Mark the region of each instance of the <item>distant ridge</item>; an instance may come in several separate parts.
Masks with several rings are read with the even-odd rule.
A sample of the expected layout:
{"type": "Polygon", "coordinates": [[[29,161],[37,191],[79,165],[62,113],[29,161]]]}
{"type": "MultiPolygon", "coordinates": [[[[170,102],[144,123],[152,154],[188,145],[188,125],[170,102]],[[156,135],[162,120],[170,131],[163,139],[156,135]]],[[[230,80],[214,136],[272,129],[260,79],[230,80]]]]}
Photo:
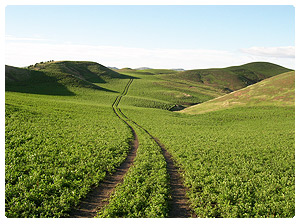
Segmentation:
{"type": "Polygon", "coordinates": [[[112,67],[108,66],[107,68],[114,70],[118,70],[120,69],[116,67],[112,67]]]}
{"type": "Polygon", "coordinates": [[[135,68],[135,70],[146,70],[151,69],[153,68],[145,67],[138,67],[140,68],[135,68]]]}
{"type": "Polygon", "coordinates": [[[169,70],[180,71],[185,71],[185,69],[179,68],[173,68],[169,70]]]}
{"type": "MultiPolygon", "coordinates": [[[[255,62],[246,64],[239,66],[234,66],[223,68],[201,69],[181,71],[167,69],[151,69],[147,67],[138,68],[139,70],[128,68],[124,68],[116,70],[112,70],[96,62],[84,61],[54,61],[50,61],[37,63],[26,68],[18,68],[11,66],[6,66],[5,79],[6,90],[17,90],[26,86],[31,88],[30,92],[36,85],[45,85],[49,83],[62,86],[66,89],[69,87],[78,87],[98,89],[103,89],[96,84],[99,83],[105,83],[111,79],[127,79],[132,78],[129,74],[154,75],[161,75],[162,78],[179,83],[188,82],[191,88],[193,88],[193,83],[206,87],[212,88],[221,94],[235,91],[281,73],[291,71],[291,70],[278,65],[266,62],[255,62]]],[[[51,84],[46,87],[50,90],[51,84]]]]}
{"type": "MultiPolygon", "coordinates": [[[[157,69],[155,69],[148,67],[138,67],[140,68],[135,68],[135,70],[157,70],[158,70],[159,69],[157,69]]],[[[186,71],[184,69],[180,68],[174,68],[170,69],[160,69],[159,70],[167,70],[180,71],[186,71]]]]}

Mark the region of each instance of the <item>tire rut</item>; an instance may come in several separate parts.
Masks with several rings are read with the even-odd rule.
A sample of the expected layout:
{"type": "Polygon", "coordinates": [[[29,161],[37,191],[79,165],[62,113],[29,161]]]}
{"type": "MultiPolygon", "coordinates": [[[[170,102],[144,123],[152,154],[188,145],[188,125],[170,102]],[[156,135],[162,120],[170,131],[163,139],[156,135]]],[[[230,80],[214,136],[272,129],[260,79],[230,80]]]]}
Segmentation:
{"type": "Polygon", "coordinates": [[[131,149],[126,159],[115,173],[105,178],[105,180],[100,183],[100,185],[90,192],[85,199],[82,200],[78,208],[72,210],[70,214],[71,217],[85,218],[94,217],[99,209],[107,204],[110,196],[117,184],[122,182],[123,178],[127,172],[129,168],[133,163],[139,143],[138,138],[133,128],[126,120],[131,122],[139,127],[147,133],[156,143],[161,149],[167,165],[167,169],[170,179],[171,200],[169,202],[170,209],[169,214],[169,218],[181,218],[196,217],[195,215],[190,209],[186,193],[187,189],[184,185],[178,169],[175,164],[170,153],[166,150],[164,145],[160,143],[160,141],[149,133],[146,129],[127,117],[118,106],[123,96],[127,94],[129,88],[134,79],[130,79],[123,91],[115,100],[112,105],[114,113],[130,128],[134,138],[131,149]]]}
{"type": "MultiPolygon", "coordinates": [[[[120,108],[117,108],[119,113],[124,117],[139,127],[147,133],[156,143],[161,149],[164,157],[167,164],[167,171],[169,175],[170,179],[171,200],[169,202],[170,209],[169,214],[169,218],[180,218],[197,217],[191,210],[186,195],[187,189],[184,185],[178,168],[175,164],[170,153],[166,149],[164,145],[160,143],[160,141],[149,133],[145,128],[138,124],[134,121],[130,119],[122,112],[120,108]]],[[[130,86],[133,80],[130,80],[124,91],[127,93],[130,86]]],[[[118,105],[121,100],[116,100],[118,105]]]]}
{"type": "Polygon", "coordinates": [[[169,174],[170,178],[170,185],[172,198],[169,202],[170,208],[169,214],[169,218],[186,218],[191,217],[195,218],[197,216],[191,211],[188,200],[186,196],[187,189],[184,185],[178,168],[175,164],[169,152],[165,149],[164,145],[160,143],[158,139],[152,137],[160,147],[162,150],[162,152],[167,164],[167,170],[169,174]]]}
{"type": "Polygon", "coordinates": [[[124,177],[130,167],[133,163],[136,156],[136,152],[138,148],[139,143],[137,135],[132,126],[128,124],[125,119],[122,118],[118,113],[119,109],[117,107],[122,97],[127,94],[129,87],[133,80],[131,79],[127,84],[122,94],[117,97],[116,98],[112,105],[113,110],[116,115],[130,128],[134,138],[131,144],[131,148],[124,162],[117,168],[115,173],[109,175],[96,187],[90,191],[84,199],[82,199],[78,207],[71,210],[70,217],[75,218],[91,218],[97,215],[97,211],[108,203],[109,198],[115,188],[117,184],[122,183],[124,177]]]}
{"type": "MultiPolygon", "coordinates": [[[[187,189],[184,185],[178,168],[175,164],[172,157],[165,147],[158,139],[153,136],[144,128],[135,122],[131,120],[133,123],[145,131],[156,143],[161,149],[164,157],[167,164],[167,171],[169,175],[170,181],[171,200],[169,202],[170,209],[169,212],[169,218],[187,218],[191,217],[195,218],[197,216],[191,211],[188,200],[186,195],[187,189]]],[[[126,117],[122,112],[123,111],[119,111],[125,116],[126,117]]]]}

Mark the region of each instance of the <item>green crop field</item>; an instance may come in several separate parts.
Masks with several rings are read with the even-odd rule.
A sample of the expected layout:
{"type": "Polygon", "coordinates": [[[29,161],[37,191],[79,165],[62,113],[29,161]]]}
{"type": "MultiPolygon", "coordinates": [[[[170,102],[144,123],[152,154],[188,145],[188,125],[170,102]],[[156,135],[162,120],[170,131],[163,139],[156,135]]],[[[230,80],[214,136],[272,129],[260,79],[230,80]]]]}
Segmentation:
{"type": "Polygon", "coordinates": [[[253,63],[221,69],[203,69],[179,72],[165,69],[155,69],[137,70],[127,68],[114,71],[94,62],[51,62],[37,64],[26,69],[6,66],[5,121],[5,216],[10,217],[68,217],[70,213],[93,188],[118,169],[131,149],[134,136],[131,128],[136,132],[139,144],[134,162],[126,174],[123,181],[116,186],[104,207],[98,209],[96,217],[168,217],[172,212],[171,200],[174,196],[171,190],[170,174],[161,147],[157,144],[158,140],[171,155],[186,188],[186,195],[191,212],[197,217],[295,217],[295,72],[270,63],[253,63]]]}
{"type": "Polygon", "coordinates": [[[148,129],[153,135],[158,136],[172,154],[184,172],[185,183],[189,190],[188,194],[194,210],[198,217],[293,217],[295,207],[295,164],[294,107],[250,107],[248,108],[237,108],[229,110],[208,113],[197,116],[193,116],[152,109],[138,109],[127,108],[124,112],[148,129]]]}
{"type": "Polygon", "coordinates": [[[160,149],[151,138],[144,133],[143,130],[137,129],[138,131],[140,145],[135,161],[134,165],[129,171],[123,183],[117,187],[108,205],[100,211],[97,217],[104,217],[108,218],[119,217],[145,217],[150,218],[167,217],[168,211],[168,204],[167,204],[169,196],[168,177],[166,169],[166,163],[160,149]]]}
{"type": "MultiPolygon", "coordinates": [[[[63,215],[83,197],[90,189],[92,185],[96,185],[104,178],[107,173],[111,173],[125,158],[129,148],[130,132],[111,112],[111,108],[98,105],[94,102],[75,99],[65,99],[65,97],[55,97],[49,96],[6,92],[6,137],[5,142],[6,168],[6,217],[59,217],[63,215]]],[[[88,94],[88,90],[83,93],[88,94]]]]}

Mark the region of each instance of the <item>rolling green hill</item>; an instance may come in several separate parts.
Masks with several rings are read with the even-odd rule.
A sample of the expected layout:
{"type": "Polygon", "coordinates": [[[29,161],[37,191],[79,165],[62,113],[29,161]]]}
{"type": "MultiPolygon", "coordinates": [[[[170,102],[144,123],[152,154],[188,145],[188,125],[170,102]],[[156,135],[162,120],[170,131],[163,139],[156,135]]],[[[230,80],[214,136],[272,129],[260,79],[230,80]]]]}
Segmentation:
{"type": "Polygon", "coordinates": [[[264,80],[260,82],[234,92],[200,104],[192,106],[181,111],[182,113],[195,114],[206,113],[204,112],[226,109],[238,106],[251,106],[266,105],[270,106],[295,105],[295,71],[290,71],[264,80]]]}
{"type": "Polygon", "coordinates": [[[121,73],[139,78],[131,87],[131,92],[136,98],[126,98],[127,103],[131,100],[131,105],[142,107],[146,105],[145,107],[149,107],[174,110],[179,110],[190,106],[208,101],[226,94],[233,91],[238,90],[269,77],[276,75],[280,73],[290,71],[290,70],[274,64],[263,62],[256,62],[238,66],[215,69],[206,69],[192,70],[180,72],[166,69],[154,69],[138,70],[126,68],[117,71],[121,73]],[[141,100],[140,96],[148,99],[146,104],[145,100],[141,100]]]}
{"type": "MultiPolygon", "coordinates": [[[[120,69],[119,72],[138,78],[131,86],[130,93],[120,104],[133,106],[137,107],[154,108],[176,111],[186,108],[183,112],[189,113],[191,110],[197,113],[198,109],[206,106],[212,110],[220,109],[235,105],[248,104],[246,105],[266,104],[270,105],[281,104],[290,105],[294,104],[293,100],[295,87],[291,86],[286,87],[289,95],[283,96],[283,91],[280,87],[281,83],[271,82],[276,79],[270,79],[267,90],[263,88],[253,90],[251,93],[254,97],[245,96],[244,102],[234,102],[230,103],[218,102],[232,95],[225,96],[229,93],[240,94],[233,91],[239,90],[279,74],[292,71],[289,77],[285,76],[279,76],[290,80],[290,84],[294,85],[294,79],[292,79],[294,72],[291,70],[278,65],[266,62],[254,62],[238,66],[233,66],[225,68],[213,69],[203,69],[180,72],[166,69],[155,69],[137,70],[128,68],[120,69]],[[280,92],[271,92],[272,84],[274,88],[280,88],[280,92]],[[263,99],[263,92],[271,96],[263,99]],[[270,97],[273,101],[268,101],[270,97]],[[289,88],[293,89],[290,92],[289,88]],[[205,75],[199,75],[200,73],[205,75]]],[[[261,85],[259,84],[249,88],[251,89],[261,85]]],[[[263,86],[267,81],[262,83],[263,86]]]]}
{"type": "Polygon", "coordinates": [[[208,70],[220,83],[211,84],[204,82],[198,76],[181,78],[185,75],[190,75],[189,71],[175,74],[146,76],[139,75],[140,79],[133,81],[128,93],[121,102],[121,108],[128,118],[133,120],[143,127],[160,140],[171,154],[183,172],[184,183],[189,189],[187,194],[193,210],[197,216],[202,218],[213,217],[248,217],[293,217],[295,213],[295,107],[294,99],[295,83],[295,72],[281,67],[267,63],[253,63],[242,66],[208,70]],[[210,101],[197,105],[200,107],[220,99],[221,108],[216,105],[212,105],[213,112],[193,115],[186,113],[177,113],[152,107],[147,108],[145,99],[140,99],[139,105],[132,100],[138,96],[147,96],[153,99],[162,99],[171,102],[185,93],[185,97],[179,97],[177,102],[187,102],[187,99],[201,100],[200,95],[206,96],[216,94],[222,95],[221,91],[227,86],[223,84],[231,83],[233,87],[242,89],[210,101]],[[262,81],[245,88],[241,88],[250,84],[244,83],[238,76],[244,73],[247,78],[255,81],[266,78],[262,81]],[[244,105],[224,109],[224,100],[228,96],[229,105],[244,105]],[[195,90],[199,91],[197,96],[195,90]]]}
{"type": "Polygon", "coordinates": [[[174,75],[168,75],[168,78],[178,80],[184,80],[201,83],[210,86],[220,89],[228,93],[245,87],[252,84],[256,83],[262,80],[291,70],[275,64],[264,62],[254,62],[243,65],[224,68],[201,69],[184,71],[185,72],[180,72],[174,75]]]}
{"type": "Polygon", "coordinates": [[[190,210],[198,217],[248,217],[295,217],[295,72],[277,65],[261,62],[219,69],[205,69],[180,72],[157,69],[137,70],[126,68],[114,72],[97,63],[91,62],[51,61],[24,68],[6,66],[5,119],[5,213],[7,217],[68,217],[72,208],[77,207],[82,199],[108,175],[112,174],[126,158],[135,135],[125,123],[129,122],[137,135],[139,147],[135,161],[124,178],[124,182],[116,186],[107,206],[97,213],[99,217],[167,217],[172,208],[167,201],[175,195],[170,193],[171,185],[167,171],[166,160],[155,140],[159,141],[170,154],[179,170],[187,190],[190,210]],[[197,104],[178,113],[173,112],[174,106],[180,108],[197,104]],[[195,112],[188,113],[195,108],[195,112]],[[191,113],[203,113],[195,115],[191,113]]]}
{"type": "Polygon", "coordinates": [[[120,79],[125,78],[129,78],[116,72],[100,64],[94,62],[84,61],[56,61],[58,62],[53,62],[39,63],[31,67],[29,67],[33,70],[43,71],[45,72],[54,73],[69,74],[86,81],[94,83],[105,83],[107,79],[116,78],[120,79]]]}
{"type": "Polygon", "coordinates": [[[109,80],[114,79],[126,79],[130,77],[118,73],[107,68],[106,67],[94,62],[61,61],[45,62],[38,63],[27,68],[18,68],[6,65],[5,78],[7,91],[12,91],[30,93],[34,93],[56,95],[70,95],[74,94],[68,89],[71,87],[80,87],[108,91],[110,90],[98,86],[97,83],[105,83],[109,80]]]}

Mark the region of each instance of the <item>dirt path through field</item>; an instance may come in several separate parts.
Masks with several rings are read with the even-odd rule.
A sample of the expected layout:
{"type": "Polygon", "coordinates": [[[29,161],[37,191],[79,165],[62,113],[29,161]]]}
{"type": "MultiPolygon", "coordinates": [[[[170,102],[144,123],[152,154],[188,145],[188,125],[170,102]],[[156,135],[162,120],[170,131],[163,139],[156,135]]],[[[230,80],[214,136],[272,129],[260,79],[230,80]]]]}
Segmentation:
{"type": "MultiPolygon", "coordinates": [[[[197,217],[191,211],[189,205],[188,200],[186,196],[186,192],[187,190],[184,185],[178,169],[175,165],[173,160],[169,152],[165,149],[164,145],[160,143],[158,139],[153,136],[144,128],[138,124],[134,121],[130,119],[122,112],[120,108],[117,108],[119,115],[130,121],[142,129],[158,144],[161,149],[167,164],[167,171],[170,177],[171,199],[169,202],[170,207],[169,216],[171,218],[178,218],[197,217]]],[[[131,84],[133,80],[131,80],[125,88],[122,96],[126,95],[131,84]]],[[[121,96],[120,99],[116,99],[115,103],[118,105],[121,99],[121,96]]]]}
{"type": "Polygon", "coordinates": [[[169,202],[170,207],[169,216],[171,218],[179,218],[196,217],[191,211],[189,207],[188,201],[186,195],[186,189],[184,185],[178,169],[175,165],[171,156],[167,150],[165,149],[164,145],[160,143],[158,139],[153,136],[144,128],[132,120],[127,117],[121,110],[118,106],[123,96],[127,94],[129,88],[133,81],[131,78],[125,87],[123,92],[116,98],[112,105],[113,111],[122,121],[126,123],[131,130],[134,136],[134,140],[132,143],[132,148],[128,155],[127,159],[123,163],[117,170],[114,174],[109,176],[96,188],[91,192],[88,195],[81,203],[79,207],[75,209],[70,213],[71,217],[80,217],[84,218],[93,217],[97,214],[97,210],[107,204],[108,204],[108,200],[116,185],[122,182],[124,176],[130,167],[133,163],[139,143],[136,133],[131,125],[126,121],[129,121],[136,125],[142,129],[158,144],[161,149],[167,164],[167,171],[170,177],[170,181],[171,195],[172,198],[169,202]]]}
{"type": "MultiPolygon", "coordinates": [[[[165,147],[158,139],[153,136],[145,129],[141,126],[135,122],[131,120],[131,121],[142,129],[158,144],[162,151],[162,152],[167,164],[167,171],[169,175],[170,179],[171,200],[169,201],[170,209],[169,214],[169,218],[181,218],[196,217],[196,215],[191,211],[186,194],[187,189],[186,188],[183,183],[183,181],[180,175],[179,170],[176,166],[170,154],[165,148],[165,147]]],[[[122,114],[128,119],[122,112],[120,109],[119,109],[122,114]]]]}
{"type": "Polygon", "coordinates": [[[179,171],[174,162],[171,155],[170,154],[166,149],[164,145],[160,143],[158,139],[152,136],[148,131],[138,124],[133,121],[136,125],[143,129],[156,143],[161,149],[167,163],[167,171],[169,175],[170,179],[171,196],[171,200],[169,201],[170,209],[169,214],[169,218],[181,218],[196,217],[196,215],[191,212],[186,194],[187,188],[183,185],[183,181],[180,175],[179,171]]]}
{"type": "Polygon", "coordinates": [[[127,84],[122,94],[117,97],[112,106],[114,112],[123,122],[127,124],[131,131],[134,137],[134,139],[131,144],[131,149],[125,161],[121,165],[121,166],[117,168],[115,173],[106,177],[99,185],[99,186],[95,188],[89,193],[88,193],[87,197],[83,199],[78,207],[73,209],[70,213],[70,217],[77,218],[91,218],[97,215],[97,210],[107,204],[108,204],[108,200],[111,194],[115,188],[117,184],[122,182],[125,175],[130,167],[133,163],[139,143],[138,138],[134,130],[118,113],[118,109],[117,107],[122,97],[122,96],[126,95],[129,87],[133,80],[130,80],[127,84]]]}
{"type": "Polygon", "coordinates": [[[187,190],[184,185],[178,169],[174,163],[172,158],[168,151],[165,149],[164,145],[160,143],[158,139],[154,138],[156,142],[160,147],[161,148],[167,164],[167,170],[169,174],[170,178],[170,182],[171,194],[172,197],[170,202],[169,200],[170,208],[169,217],[172,218],[180,218],[197,217],[192,212],[190,209],[187,197],[186,196],[186,192],[187,190]]]}

